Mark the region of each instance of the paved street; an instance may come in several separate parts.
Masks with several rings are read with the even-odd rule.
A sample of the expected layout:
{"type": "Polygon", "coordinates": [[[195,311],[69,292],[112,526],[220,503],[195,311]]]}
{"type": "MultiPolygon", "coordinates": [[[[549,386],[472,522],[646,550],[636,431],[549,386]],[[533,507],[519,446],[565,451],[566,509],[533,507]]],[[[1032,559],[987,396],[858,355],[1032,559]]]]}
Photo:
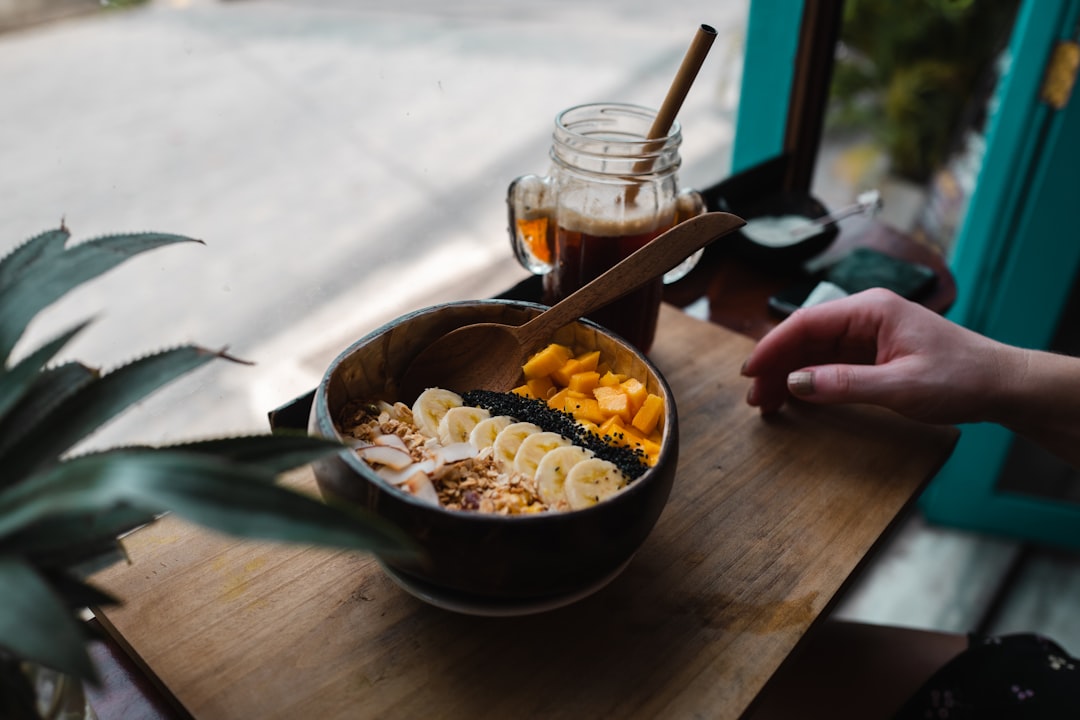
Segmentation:
{"type": "Polygon", "coordinates": [[[561,109],[580,102],[615,100],[658,106],[699,23],[717,27],[720,36],[682,112],[684,186],[712,182],[726,175],[745,11],[745,0],[658,3],[555,0],[507,3],[415,1],[388,2],[236,0],[159,0],[133,8],[106,10],[0,35],[0,159],[0,249],[65,220],[78,240],[113,231],[164,230],[202,238],[207,246],[174,247],[137,259],[64,302],[33,330],[36,339],[91,313],[99,320],[71,349],[73,355],[107,367],[153,348],[189,341],[223,347],[259,363],[255,369],[218,366],[170,390],[141,415],[127,425],[141,433],[187,436],[194,430],[262,429],[265,410],[305,389],[337,350],[391,316],[429,300],[471,298],[505,287],[524,275],[509,260],[504,202],[506,185],[515,175],[546,171],[552,117],[561,109]],[[506,259],[506,275],[471,280],[470,274],[493,259],[506,259]],[[193,411],[177,415],[177,398],[193,411]]]}

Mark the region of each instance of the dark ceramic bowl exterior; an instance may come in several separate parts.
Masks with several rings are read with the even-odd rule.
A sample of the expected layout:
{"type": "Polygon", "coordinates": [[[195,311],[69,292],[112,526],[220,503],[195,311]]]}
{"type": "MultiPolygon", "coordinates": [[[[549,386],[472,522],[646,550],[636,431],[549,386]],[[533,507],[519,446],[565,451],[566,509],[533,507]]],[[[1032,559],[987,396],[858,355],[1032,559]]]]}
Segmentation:
{"type": "MultiPolygon", "coordinates": [[[[839,231],[834,223],[825,227],[823,231],[800,242],[780,247],[767,246],[754,241],[740,231],[736,231],[724,241],[732,253],[748,261],[761,265],[786,267],[797,266],[824,252],[835,240],[839,231]]],[[[814,198],[804,193],[781,193],[772,195],[746,208],[739,208],[739,214],[749,221],[755,218],[770,216],[801,215],[810,220],[824,216],[828,212],[824,205],[814,198]]]]}
{"type": "MultiPolygon", "coordinates": [[[[645,541],[666,505],[674,480],[678,450],[677,410],[669,386],[652,363],[623,340],[586,320],[563,329],[555,340],[590,349],[594,347],[618,355],[622,371],[631,370],[665,401],[663,441],[658,463],[618,495],[585,510],[522,516],[501,516],[447,510],[427,505],[381,480],[356,454],[348,450],[316,464],[315,474],[320,491],[327,498],[357,503],[398,525],[421,545],[428,558],[424,563],[407,565],[389,558],[379,559],[391,572],[414,582],[483,602],[537,602],[581,592],[617,574],[645,541]]],[[[493,321],[520,324],[545,308],[536,304],[502,300],[455,303],[419,310],[380,328],[352,345],[331,364],[315,392],[308,432],[327,437],[338,437],[334,421],[345,402],[352,399],[413,400],[395,396],[400,373],[433,336],[470,323],[493,321]]]]}

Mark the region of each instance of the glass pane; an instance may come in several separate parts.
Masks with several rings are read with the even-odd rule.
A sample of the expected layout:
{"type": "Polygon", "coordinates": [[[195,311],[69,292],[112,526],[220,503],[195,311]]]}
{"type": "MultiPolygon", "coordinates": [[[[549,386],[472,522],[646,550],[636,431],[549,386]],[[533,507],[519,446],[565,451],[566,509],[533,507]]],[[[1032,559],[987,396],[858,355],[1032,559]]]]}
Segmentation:
{"type": "MultiPolygon", "coordinates": [[[[880,188],[884,199],[881,220],[936,247],[949,257],[980,171],[988,116],[992,113],[996,85],[1009,61],[1007,49],[1020,0],[997,3],[848,0],[839,42],[822,147],[816,168],[814,191],[830,208],[847,205],[861,189],[880,188]]],[[[1024,439],[1016,437],[995,485],[1000,491],[1080,504],[1078,474],[1068,464],[1024,439]]],[[[1080,301],[1080,288],[1075,283],[1050,350],[1076,355],[1080,346],[1075,330],[1080,301]]]]}
{"type": "Polygon", "coordinates": [[[75,12],[47,23],[12,11],[0,20],[0,83],[5,89],[0,121],[2,251],[64,220],[77,240],[107,233],[151,229],[191,235],[207,244],[167,248],[136,259],[66,299],[41,318],[19,349],[32,347],[64,326],[91,315],[98,319],[67,353],[105,368],[157,348],[192,340],[255,361],[254,368],[220,363],[166,390],[97,440],[166,440],[211,433],[266,429],[266,412],[313,387],[328,362],[351,342],[399,313],[440,301],[488,296],[524,278],[507,241],[505,195],[508,182],[520,174],[546,172],[552,119],[560,109],[584,102],[612,100],[659,106],[696,29],[704,22],[718,29],[718,39],[679,116],[684,131],[682,185],[702,187],[727,175],[748,0],[695,0],[677,3],[552,0],[500,3],[405,0],[395,3],[163,0],[102,7],[92,2],[25,2],[26,6],[75,12]]]}
{"type": "Polygon", "coordinates": [[[849,204],[861,190],[881,189],[884,204],[880,219],[949,253],[981,165],[988,108],[1003,62],[1019,0],[996,3],[865,0],[847,0],[827,112],[825,134],[815,170],[814,193],[831,209],[849,204]]]}

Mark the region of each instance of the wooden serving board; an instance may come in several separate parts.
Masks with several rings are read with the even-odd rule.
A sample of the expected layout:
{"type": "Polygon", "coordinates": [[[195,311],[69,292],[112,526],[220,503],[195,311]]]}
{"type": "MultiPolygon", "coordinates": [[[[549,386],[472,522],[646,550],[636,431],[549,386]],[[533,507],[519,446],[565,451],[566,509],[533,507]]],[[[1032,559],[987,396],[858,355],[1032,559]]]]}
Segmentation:
{"type": "MultiPolygon", "coordinates": [[[[212,534],[168,517],[124,541],[132,562],[99,573],[95,581],[127,604],[97,613],[110,632],[155,675],[197,720],[296,718],[501,718],[690,717],[737,718],[924,484],[946,459],[958,435],[954,429],[928,428],[870,408],[792,407],[767,422],[743,401],[749,383],[738,374],[753,341],[665,306],[652,357],[673,387],[680,416],[681,458],[672,498],[653,533],[623,573],[604,589],[568,607],[526,617],[492,618],[456,614],[426,605],[398,588],[369,556],[304,548],[244,543],[212,534]]],[[[302,472],[291,481],[312,488],[310,473],[302,472]]]]}

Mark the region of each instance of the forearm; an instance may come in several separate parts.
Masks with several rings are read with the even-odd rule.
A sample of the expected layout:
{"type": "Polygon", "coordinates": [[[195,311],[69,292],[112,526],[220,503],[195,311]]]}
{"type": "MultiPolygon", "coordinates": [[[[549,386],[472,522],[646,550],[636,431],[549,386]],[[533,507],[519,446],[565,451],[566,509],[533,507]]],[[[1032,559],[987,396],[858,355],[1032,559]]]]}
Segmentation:
{"type": "Polygon", "coordinates": [[[1064,459],[1074,467],[1080,469],[1080,359],[1047,352],[1010,348],[1004,361],[1009,364],[1007,379],[987,419],[1002,425],[1064,459]]]}

